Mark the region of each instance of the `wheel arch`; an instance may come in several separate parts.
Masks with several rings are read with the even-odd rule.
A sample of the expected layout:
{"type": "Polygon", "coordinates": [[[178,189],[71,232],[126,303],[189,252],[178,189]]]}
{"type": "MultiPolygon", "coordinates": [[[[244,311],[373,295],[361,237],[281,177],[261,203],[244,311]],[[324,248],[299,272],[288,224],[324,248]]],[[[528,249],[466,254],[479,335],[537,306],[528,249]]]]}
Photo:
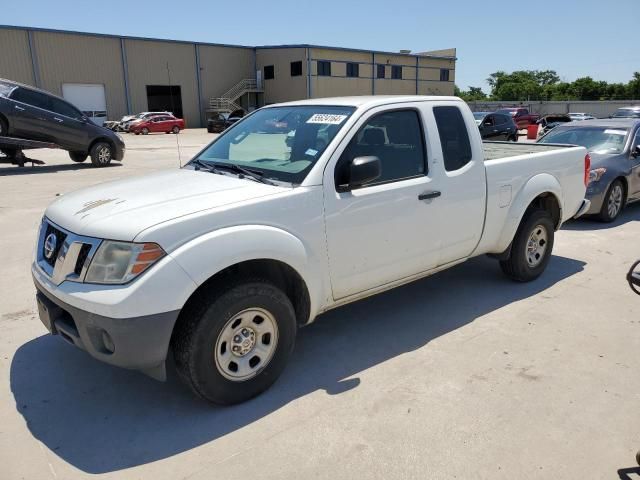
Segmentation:
{"type": "Polygon", "coordinates": [[[87,150],[87,153],[90,153],[92,149],[95,145],[96,144],[100,142],[105,142],[109,144],[114,151],[116,147],[115,144],[112,139],[107,138],[109,137],[103,136],[99,136],[92,140],[87,150]]]}
{"type": "Polygon", "coordinates": [[[519,227],[531,211],[537,209],[542,209],[547,211],[551,214],[554,226],[556,230],[560,228],[563,216],[562,205],[562,189],[557,179],[551,175],[546,173],[537,175],[531,178],[516,195],[512,203],[503,228],[499,238],[497,251],[507,253],[519,227]]]}

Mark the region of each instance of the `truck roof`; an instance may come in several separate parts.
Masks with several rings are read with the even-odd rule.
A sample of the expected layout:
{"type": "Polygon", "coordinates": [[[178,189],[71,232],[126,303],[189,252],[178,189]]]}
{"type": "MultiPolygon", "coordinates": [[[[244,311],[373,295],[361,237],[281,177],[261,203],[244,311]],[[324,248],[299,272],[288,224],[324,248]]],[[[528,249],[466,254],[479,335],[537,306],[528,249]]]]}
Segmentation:
{"type": "Polygon", "coordinates": [[[409,95],[370,95],[368,96],[356,96],[332,97],[302,100],[269,105],[269,107],[280,106],[303,106],[307,105],[320,106],[337,106],[372,107],[405,102],[428,101],[463,101],[457,97],[449,96],[431,96],[409,95]]]}

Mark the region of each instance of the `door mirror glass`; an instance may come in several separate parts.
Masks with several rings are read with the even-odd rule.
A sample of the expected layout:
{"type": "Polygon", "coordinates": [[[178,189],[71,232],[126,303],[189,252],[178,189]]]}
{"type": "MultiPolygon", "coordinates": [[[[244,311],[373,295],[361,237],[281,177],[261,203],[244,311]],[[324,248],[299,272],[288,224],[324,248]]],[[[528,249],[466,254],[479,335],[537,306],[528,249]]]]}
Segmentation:
{"type": "Polygon", "coordinates": [[[636,145],[632,150],[632,157],[635,158],[640,157],[640,145],[636,145]]]}
{"type": "Polygon", "coordinates": [[[348,188],[355,188],[374,181],[378,179],[381,175],[381,160],[376,156],[363,156],[354,158],[351,162],[349,172],[349,179],[348,188]]]}

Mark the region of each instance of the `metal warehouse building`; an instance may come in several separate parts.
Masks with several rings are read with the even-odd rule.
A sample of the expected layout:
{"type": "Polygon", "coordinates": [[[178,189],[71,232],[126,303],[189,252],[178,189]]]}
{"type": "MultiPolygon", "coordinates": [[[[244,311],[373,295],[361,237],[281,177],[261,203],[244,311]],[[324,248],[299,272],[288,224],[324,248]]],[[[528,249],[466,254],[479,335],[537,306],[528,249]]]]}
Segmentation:
{"type": "Polygon", "coordinates": [[[7,26],[0,26],[0,76],[47,90],[66,98],[98,122],[136,112],[168,110],[183,118],[190,127],[203,126],[210,112],[227,112],[240,108],[248,110],[270,103],[309,98],[349,95],[390,94],[415,94],[454,95],[456,51],[451,49],[412,54],[407,51],[397,53],[307,45],[290,45],[253,47],[130,37],[7,26]]]}

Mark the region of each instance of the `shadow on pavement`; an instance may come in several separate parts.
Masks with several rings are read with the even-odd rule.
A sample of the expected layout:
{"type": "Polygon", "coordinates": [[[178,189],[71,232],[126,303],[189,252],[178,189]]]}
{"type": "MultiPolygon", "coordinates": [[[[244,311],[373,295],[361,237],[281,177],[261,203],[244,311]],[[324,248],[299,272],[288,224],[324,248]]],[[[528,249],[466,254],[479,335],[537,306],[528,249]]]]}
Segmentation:
{"type": "Polygon", "coordinates": [[[584,231],[604,230],[617,227],[633,221],[640,221],[640,202],[635,202],[626,206],[615,221],[608,223],[598,221],[594,216],[587,216],[572,220],[566,223],[562,226],[562,230],[584,231]]]}
{"type": "MultiPolygon", "coordinates": [[[[5,176],[30,175],[35,174],[52,173],[64,171],[68,171],[90,169],[94,168],[90,160],[83,163],[75,163],[55,165],[40,165],[19,167],[15,166],[9,166],[5,168],[0,168],[0,177],[5,176]]],[[[123,165],[119,162],[112,162],[107,166],[101,168],[107,168],[120,167],[123,165]]]]}
{"type": "Polygon", "coordinates": [[[503,277],[495,261],[481,257],[422,280],[332,311],[322,316],[312,325],[300,330],[295,351],[283,376],[270,390],[257,398],[238,406],[219,408],[198,400],[179,383],[170,368],[168,384],[157,382],[140,374],[102,364],[54,337],[42,336],[22,345],[12,359],[10,381],[17,408],[34,437],[65,461],[85,472],[96,474],[117,471],[163,459],[215,440],[254,422],[295,400],[319,389],[334,396],[359,386],[361,379],[350,377],[404,353],[423,348],[433,339],[459,328],[490,312],[541,292],[582,270],[585,263],[567,258],[554,256],[542,277],[529,284],[514,283],[503,277]]]}

